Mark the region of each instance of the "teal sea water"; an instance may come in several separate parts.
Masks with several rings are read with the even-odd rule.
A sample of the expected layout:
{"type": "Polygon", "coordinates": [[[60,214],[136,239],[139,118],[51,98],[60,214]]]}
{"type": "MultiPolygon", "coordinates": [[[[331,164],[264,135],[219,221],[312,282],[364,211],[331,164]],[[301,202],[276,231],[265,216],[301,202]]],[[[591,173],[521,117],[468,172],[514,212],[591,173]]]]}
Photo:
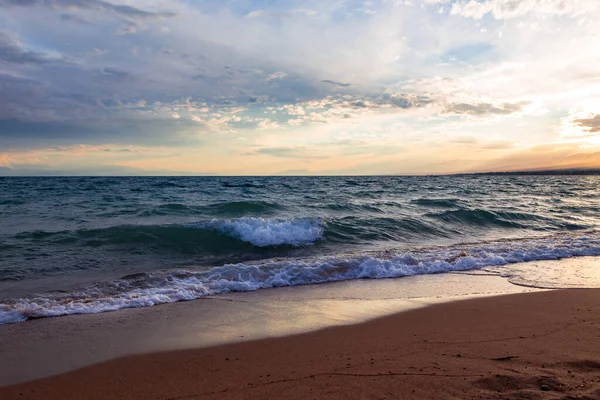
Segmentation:
{"type": "Polygon", "coordinates": [[[217,293],[365,278],[399,278],[412,275],[495,268],[519,262],[600,254],[600,176],[489,176],[399,177],[78,177],[0,178],[0,325],[40,317],[99,312],[192,299],[217,293]]]}

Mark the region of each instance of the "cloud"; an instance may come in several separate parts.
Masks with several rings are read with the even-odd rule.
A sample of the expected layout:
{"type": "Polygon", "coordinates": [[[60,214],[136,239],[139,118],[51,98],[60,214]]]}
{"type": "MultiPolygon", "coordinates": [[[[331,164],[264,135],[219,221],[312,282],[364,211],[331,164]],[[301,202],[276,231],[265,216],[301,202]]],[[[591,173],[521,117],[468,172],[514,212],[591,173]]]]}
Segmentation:
{"type": "Polygon", "coordinates": [[[260,119],[256,127],[258,129],[275,129],[279,128],[279,124],[275,121],[272,121],[268,119],[260,119]]]}
{"type": "Polygon", "coordinates": [[[600,132],[600,114],[597,114],[590,118],[586,118],[576,119],[573,122],[577,125],[586,128],[587,133],[588,132],[592,132],[593,133],[600,132]]]}
{"type": "Polygon", "coordinates": [[[11,162],[10,162],[8,154],[4,154],[0,153],[0,167],[3,168],[11,169],[13,168],[11,162]]]}
{"type": "Polygon", "coordinates": [[[449,140],[449,143],[465,145],[469,147],[475,147],[480,149],[489,150],[500,150],[509,149],[513,147],[513,143],[508,141],[500,140],[495,140],[482,143],[476,138],[472,136],[460,136],[449,140]]]}
{"type": "Polygon", "coordinates": [[[106,11],[111,12],[124,17],[138,19],[145,19],[163,17],[172,17],[177,14],[170,12],[161,12],[157,13],[146,11],[128,5],[116,4],[100,0],[0,0],[0,6],[9,7],[43,7],[53,9],[85,9],[106,11]]]}
{"type": "Polygon", "coordinates": [[[49,62],[51,58],[41,52],[29,51],[22,47],[18,42],[0,31],[0,62],[19,64],[41,64],[49,62]]]}
{"type": "Polygon", "coordinates": [[[140,26],[137,24],[132,23],[128,23],[123,26],[119,28],[116,32],[117,35],[128,35],[133,34],[137,32],[140,26]]]}
{"type": "Polygon", "coordinates": [[[278,117],[289,125],[295,126],[315,124],[346,123],[358,122],[361,117],[371,115],[398,114],[408,110],[422,108],[432,104],[433,100],[426,96],[414,95],[406,93],[370,93],[363,95],[354,95],[348,94],[330,95],[323,98],[290,104],[284,104],[277,107],[272,107],[273,112],[279,112],[278,117]]]}
{"type": "Polygon", "coordinates": [[[522,111],[523,107],[530,103],[526,101],[523,101],[515,103],[504,103],[495,105],[490,103],[477,103],[473,104],[465,103],[456,103],[448,105],[444,110],[444,113],[455,114],[465,114],[477,116],[500,115],[508,115],[522,111]]]}
{"type": "Polygon", "coordinates": [[[90,25],[93,23],[92,22],[84,18],[71,14],[64,13],[60,15],[60,19],[63,21],[73,22],[85,25],[90,25]]]}
{"type": "Polygon", "coordinates": [[[459,136],[461,137],[457,137],[450,140],[450,143],[465,144],[469,144],[469,145],[478,143],[478,141],[475,137],[469,136],[459,136]]]}
{"type": "Polygon", "coordinates": [[[482,159],[545,143],[569,142],[590,147],[599,146],[596,117],[600,92],[597,25],[600,2],[577,0],[456,0],[339,2],[303,1],[301,6],[282,1],[253,2],[106,0],[0,0],[0,146],[2,150],[113,143],[115,149],[132,145],[161,146],[171,149],[196,151],[193,156],[172,155],[172,159],[139,160],[130,152],[97,151],[98,157],[127,156],[131,166],[163,164],[176,171],[187,161],[189,170],[270,173],[288,169],[303,169],[310,160],[312,171],[396,172],[429,170],[422,166],[422,160],[454,170],[461,169],[460,158],[478,164],[482,159]],[[250,157],[236,157],[249,149],[264,149],[250,157]]]}
{"type": "Polygon", "coordinates": [[[483,145],[482,148],[485,149],[500,150],[509,149],[513,147],[513,143],[507,141],[503,141],[500,140],[496,141],[489,142],[483,145]]]}
{"type": "MultiPolygon", "coordinates": [[[[458,0],[452,4],[451,14],[453,14],[475,19],[480,19],[489,14],[498,19],[508,19],[517,18],[533,12],[541,14],[575,16],[582,15],[594,9],[599,8],[597,2],[588,0],[485,0],[481,1],[471,0],[458,0]]],[[[440,3],[449,3],[449,0],[441,0],[440,3]]]]}
{"type": "Polygon", "coordinates": [[[250,12],[245,16],[248,18],[259,18],[264,17],[283,18],[287,18],[295,16],[302,16],[311,17],[317,14],[317,12],[313,10],[301,8],[294,8],[289,11],[285,12],[270,12],[262,10],[255,10],[250,12]]]}
{"type": "Polygon", "coordinates": [[[352,85],[349,83],[343,83],[330,80],[322,80],[321,82],[333,85],[333,86],[342,87],[348,87],[352,85]]]}
{"type": "Polygon", "coordinates": [[[268,81],[285,78],[288,75],[284,72],[279,71],[268,75],[266,79],[268,81]]]}
{"type": "Polygon", "coordinates": [[[103,75],[112,78],[119,79],[119,80],[132,78],[133,74],[127,71],[122,70],[117,68],[109,67],[105,67],[99,72],[103,75]]]}
{"type": "Polygon", "coordinates": [[[316,150],[311,148],[300,146],[293,146],[289,147],[264,147],[257,150],[248,154],[262,154],[280,158],[301,159],[311,159],[324,158],[324,156],[319,154],[316,150]]]}
{"type": "MultiPolygon", "coordinates": [[[[36,80],[0,73],[0,101],[3,105],[0,109],[0,119],[20,118],[30,120],[38,120],[42,118],[49,118],[53,111],[52,109],[48,109],[43,106],[47,97],[42,83],[36,80]]],[[[0,137],[4,131],[0,130],[0,137]]]]}

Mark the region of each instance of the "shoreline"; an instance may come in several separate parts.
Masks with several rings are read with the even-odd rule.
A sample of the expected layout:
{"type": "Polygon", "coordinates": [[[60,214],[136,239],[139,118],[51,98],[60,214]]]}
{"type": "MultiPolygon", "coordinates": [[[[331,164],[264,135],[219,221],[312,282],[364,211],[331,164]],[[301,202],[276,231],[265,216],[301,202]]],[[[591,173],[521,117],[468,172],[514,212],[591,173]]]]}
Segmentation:
{"type": "Polygon", "coordinates": [[[416,399],[467,398],[495,399],[500,398],[553,398],[592,399],[600,397],[600,354],[596,346],[600,333],[600,289],[573,289],[513,294],[450,302],[399,313],[354,325],[338,326],[296,335],[202,348],[124,357],[54,376],[0,389],[2,399],[60,399],[143,398],[147,399],[200,398],[230,399],[245,398],[272,398],[285,393],[285,398],[412,398],[416,399]]]}
{"type": "Polygon", "coordinates": [[[463,299],[533,291],[538,290],[513,285],[504,278],[492,275],[450,274],[435,274],[383,280],[356,280],[316,285],[309,285],[236,293],[150,307],[135,308],[97,314],[85,314],[33,320],[0,326],[0,386],[22,382],[66,372],[89,365],[128,355],[207,347],[229,343],[292,335],[340,325],[356,324],[394,313],[425,307],[429,305],[463,299]]]}
{"type": "MultiPolygon", "coordinates": [[[[493,241],[469,242],[448,246],[444,245],[415,248],[415,253],[401,249],[348,253],[313,258],[295,257],[271,258],[212,267],[197,267],[138,271],[120,272],[117,277],[98,277],[83,285],[95,274],[76,274],[72,279],[68,276],[43,277],[39,279],[24,279],[21,285],[9,278],[3,285],[0,281],[0,295],[14,294],[0,301],[0,324],[15,323],[37,318],[97,313],[157,305],[264,289],[338,282],[367,278],[374,279],[407,278],[413,276],[485,270],[510,278],[511,283],[518,279],[523,286],[542,288],[600,287],[600,277],[595,270],[586,271],[589,260],[600,256],[600,236],[595,232],[590,238],[586,235],[570,235],[532,236],[527,238],[497,239],[493,241]],[[542,263],[549,268],[552,259],[559,266],[542,271],[521,266],[542,263]],[[574,259],[582,259],[582,267],[576,267],[574,259]],[[21,296],[15,294],[27,289],[21,296]]],[[[268,231],[289,223],[302,224],[304,220],[295,219],[285,222],[253,220],[268,231]]],[[[188,229],[186,225],[168,225],[165,229],[188,229]]],[[[149,224],[147,229],[164,229],[149,224]]],[[[309,219],[310,226],[318,220],[309,219]]],[[[305,227],[295,227],[302,231],[305,227]]]]}

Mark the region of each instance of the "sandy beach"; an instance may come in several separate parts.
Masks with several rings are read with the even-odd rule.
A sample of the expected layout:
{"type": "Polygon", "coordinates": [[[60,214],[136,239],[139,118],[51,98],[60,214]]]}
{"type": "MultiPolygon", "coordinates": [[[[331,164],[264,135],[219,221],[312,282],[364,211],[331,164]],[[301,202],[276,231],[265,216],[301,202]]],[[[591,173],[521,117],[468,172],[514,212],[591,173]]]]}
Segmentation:
{"type": "Polygon", "coordinates": [[[540,290],[511,284],[506,279],[492,275],[468,274],[427,275],[385,280],[356,280],[319,285],[308,285],[213,296],[197,301],[179,302],[153,307],[131,308],[108,313],[73,315],[64,317],[35,319],[21,323],[0,325],[0,387],[55,375],[124,356],[209,347],[237,342],[294,335],[340,325],[353,325],[377,318],[444,302],[540,290]]]}
{"type": "Polygon", "coordinates": [[[445,303],[405,312],[355,325],[333,327],[309,333],[205,348],[131,356],[93,365],[63,374],[12,386],[0,388],[0,399],[205,399],[276,398],[381,399],[385,398],[432,399],[600,399],[600,289],[585,290],[567,290],[505,295],[445,303]]]}

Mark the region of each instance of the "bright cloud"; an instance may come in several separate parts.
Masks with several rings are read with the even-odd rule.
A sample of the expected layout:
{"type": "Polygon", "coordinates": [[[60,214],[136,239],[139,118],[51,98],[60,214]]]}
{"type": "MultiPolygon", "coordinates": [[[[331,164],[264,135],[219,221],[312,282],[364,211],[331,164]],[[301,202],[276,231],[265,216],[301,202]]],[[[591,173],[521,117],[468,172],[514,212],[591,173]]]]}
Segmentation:
{"type": "Polygon", "coordinates": [[[541,15],[578,16],[599,8],[599,4],[593,0],[486,0],[482,1],[474,0],[461,0],[453,2],[449,0],[439,0],[438,3],[447,4],[451,3],[451,14],[453,14],[476,19],[480,19],[489,14],[498,19],[508,19],[521,17],[531,13],[535,13],[541,15]]]}

